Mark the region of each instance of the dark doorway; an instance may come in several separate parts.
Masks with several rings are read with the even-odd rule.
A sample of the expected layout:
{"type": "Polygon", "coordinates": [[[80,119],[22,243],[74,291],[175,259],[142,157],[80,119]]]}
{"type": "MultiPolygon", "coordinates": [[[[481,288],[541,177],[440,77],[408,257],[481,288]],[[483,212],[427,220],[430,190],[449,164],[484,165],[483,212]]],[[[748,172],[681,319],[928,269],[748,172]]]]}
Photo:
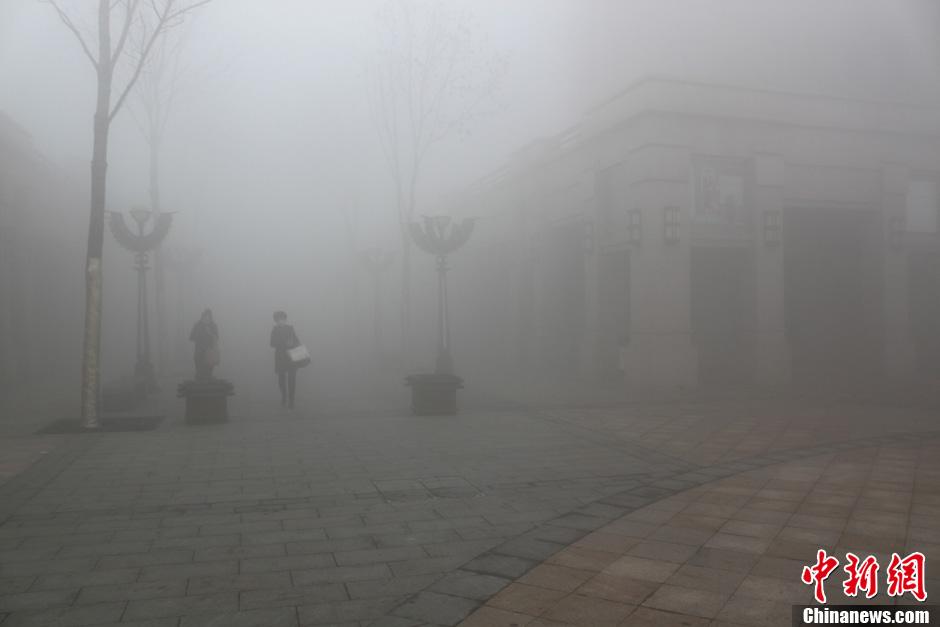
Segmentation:
{"type": "Polygon", "coordinates": [[[620,346],[629,343],[630,313],[630,251],[625,249],[602,253],[599,258],[598,271],[598,325],[599,333],[598,362],[598,374],[601,379],[611,381],[621,380],[624,374],[620,367],[620,346]]]}
{"type": "Polygon", "coordinates": [[[747,287],[747,278],[751,273],[753,258],[743,248],[692,248],[691,255],[691,318],[693,343],[698,353],[698,376],[701,383],[707,385],[740,383],[747,380],[747,370],[746,347],[744,338],[745,320],[745,295],[747,287]]]}
{"type": "Polygon", "coordinates": [[[915,363],[918,376],[933,379],[940,377],[940,254],[931,252],[911,252],[908,257],[908,280],[910,332],[915,348],[915,363]]]}
{"type": "Polygon", "coordinates": [[[792,351],[794,381],[816,387],[844,387],[881,379],[884,371],[883,265],[881,261],[882,227],[879,216],[874,210],[790,208],[784,212],[785,301],[787,334],[792,351]]]}
{"type": "Polygon", "coordinates": [[[584,227],[581,222],[550,230],[549,247],[546,252],[546,269],[543,290],[542,365],[545,370],[567,373],[577,373],[579,361],[579,347],[584,335],[585,299],[584,253],[585,243],[584,227]]]}

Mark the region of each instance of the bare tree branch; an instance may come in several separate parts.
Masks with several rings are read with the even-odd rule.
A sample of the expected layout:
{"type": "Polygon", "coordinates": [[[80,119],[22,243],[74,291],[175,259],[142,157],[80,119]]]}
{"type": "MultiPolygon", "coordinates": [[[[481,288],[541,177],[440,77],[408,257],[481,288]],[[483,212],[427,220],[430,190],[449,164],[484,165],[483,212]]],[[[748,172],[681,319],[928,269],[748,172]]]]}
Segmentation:
{"type": "Polygon", "coordinates": [[[124,23],[121,29],[118,42],[111,54],[111,64],[114,65],[120,57],[122,53],[132,26],[134,16],[136,15],[139,0],[123,0],[125,3],[124,23]]]}
{"type": "MultiPolygon", "coordinates": [[[[207,4],[213,0],[201,0],[189,3],[176,11],[172,11],[175,0],[167,0],[162,12],[158,10],[155,3],[151,0],[150,5],[158,17],[158,21],[154,26],[141,51],[132,75],[119,96],[109,115],[109,120],[112,120],[123,104],[139,77],[145,65],[146,60],[154,44],[163,32],[175,25],[177,20],[187,13],[207,4]]],[[[139,0],[127,0],[136,6],[139,0]]]]}
{"type": "Polygon", "coordinates": [[[399,0],[386,7],[378,16],[378,49],[375,56],[367,65],[370,111],[385,160],[394,181],[395,202],[402,245],[402,337],[406,363],[408,358],[410,303],[410,252],[411,240],[408,227],[416,212],[422,169],[432,146],[459,130],[469,127],[485,99],[492,97],[503,75],[497,63],[474,66],[473,44],[475,39],[469,16],[450,10],[442,3],[427,6],[399,0]]]}
{"type": "Polygon", "coordinates": [[[53,7],[64,24],[75,36],[78,40],[82,48],[83,52],[97,70],[99,66],[98,61],[93,55],[80,32],[69,17],[59,6],[55,0],[48,0],[49,4],[53,7]]]}

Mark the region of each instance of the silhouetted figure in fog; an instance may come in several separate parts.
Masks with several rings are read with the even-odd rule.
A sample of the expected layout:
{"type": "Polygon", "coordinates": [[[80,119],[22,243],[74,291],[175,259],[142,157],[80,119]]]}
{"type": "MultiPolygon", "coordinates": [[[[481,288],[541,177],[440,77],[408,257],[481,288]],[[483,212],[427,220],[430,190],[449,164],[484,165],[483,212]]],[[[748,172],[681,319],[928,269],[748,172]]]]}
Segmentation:
{"type": "Polygon", "coordinates": [[[281,394],[281,403],[293,409],[296,384],[296,373],[298,366],[293,363],[288,353],[289,349],[299,346],[300,342],[293,327],[287,324],[287,314],[281,310],[274,313],[275,327],[271,330],[270,345],[275,348],[275,371],[278,377],[278,383],[281,394]]]}
{"type": "Polygon", "coordinates": [[[194,358],[196,370],[195,379],[200,380],[207,380],[211,378],[213,369],[217,362],[217,359],[206,360],[209,349],[216,349],[219,337],[217,328],[210,309],[205,309],[200,318],[195,324],[190,335],[190,340],[194,342],[194,358]]]}

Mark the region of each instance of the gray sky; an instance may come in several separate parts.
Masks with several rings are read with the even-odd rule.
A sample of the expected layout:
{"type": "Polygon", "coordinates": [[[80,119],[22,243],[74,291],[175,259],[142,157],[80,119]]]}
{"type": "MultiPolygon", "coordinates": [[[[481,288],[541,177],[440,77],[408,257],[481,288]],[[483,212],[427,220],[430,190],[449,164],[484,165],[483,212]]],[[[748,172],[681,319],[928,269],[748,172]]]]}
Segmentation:
{"type": "MultiPolygon", "coordinates": [[[[504,83],[505,109],[500,117],[485,120],[471,139],[440,146],[429,192],[458,186],[500,165],[511,151],[538,135],[559,133],[585,110],[643,75],[656,74],[819,91],[919,99],[940,91],[940,11],[932,0],[450,0],[474,14],[490,48],[510,56],[512,70],[504,83]]],[[[321,170],[334,161],[337,146],[371,160],[376,155],[374,136],[368,122],[361,79],[361,63],[374,49],[376,0],[215,0],[196,19],[188,47],[192,67],[212,70],[215,75],[175,109],[168,144],[190,140],[196,128],[206,143],[223,141],[232,149],[224,158],[212,154],[217,169],[273,170],[285,177],[309,167],[321,170]]],[[[30,132],[41,150],[64,167],[89,161],[94,78],[91,66],[49,6],[35,0],[4,0],[0,7],[0,107],[30,132]]],[[[127,114],[121,114],[112,136],[111,189],[117,204],[133,201],[145,170],[135,152],[141,140],[127,114]]],[[[65,1],[76,16],[96,3],[88,0],[65,1]]]]}
{"type": "MultiPolygon", "coordinates": [[[[343,246],[342,205],[359,207],[361,246],[397,242],[392,189],[368,114],[361,64],[375,49],[376,0],[215,0],[193,20],[186,55],[188,66],[211,76],[177,101],[167,133],[162,182],[164,210],[179,211],[168,243],[199,245],[206,250],[202,272],[226,279],[207,281],[206,300],[217,299],[234,284],[256,290],[259,318],[298,286],[323,285],[335,271],[343,246]],[[272,271],[284,273],[286,285],[266,280],[272,271]]],[[[426,203],[503,165],[515,149],[540,136],[557,134],[578,121],[583,112],[642,77],[653,74],[764,87],[904,100],[940,102],[940,2],[925,0],[451,0],[448,4],[473,12],[486,49],[510,58],[499,114],[482,119],[469,137],[451,139],[434,147],[418,201],[426,203]]],[[[36,0],[1,0],[0,5],[0,108],[33,135],[36,146],[83,189],[87,191],[95,81],[93,69],[50,6],[36,0]]],[[[125,110],[111,128],[108,208],[122,211],[148,199],[147,162],[141,135],[125,110]]],[[[93,15],[93,0],[62,0],[73,15],[93,15]]]]}

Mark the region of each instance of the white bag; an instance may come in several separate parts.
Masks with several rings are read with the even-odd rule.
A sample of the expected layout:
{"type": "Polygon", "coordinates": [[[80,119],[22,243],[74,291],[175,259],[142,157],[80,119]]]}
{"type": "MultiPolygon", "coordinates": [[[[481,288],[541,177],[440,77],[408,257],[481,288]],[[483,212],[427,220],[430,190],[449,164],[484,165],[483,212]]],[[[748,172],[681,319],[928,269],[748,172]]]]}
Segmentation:
{"type": "Polygon", "coordinates": [[[311,364],[311,359],[308,351],[304,345],[299,345],[299,346],[286,350],[293,366],[299,368],[311,364]]]}

